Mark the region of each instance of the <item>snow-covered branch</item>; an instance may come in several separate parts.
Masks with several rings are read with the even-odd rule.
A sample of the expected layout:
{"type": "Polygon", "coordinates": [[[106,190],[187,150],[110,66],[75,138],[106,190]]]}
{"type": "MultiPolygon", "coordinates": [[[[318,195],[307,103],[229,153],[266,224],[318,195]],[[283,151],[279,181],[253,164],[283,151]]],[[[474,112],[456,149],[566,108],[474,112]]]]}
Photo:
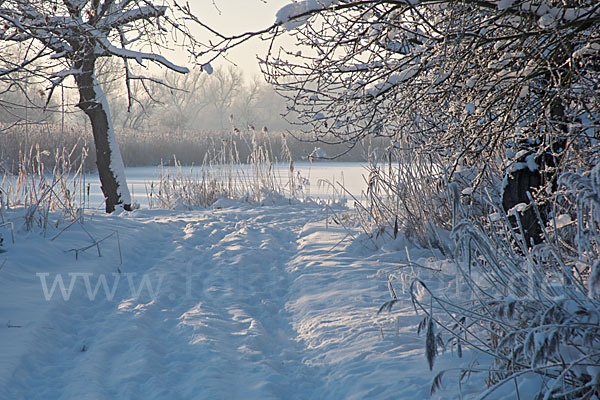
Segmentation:
{"type": "Polygon", "coordinates": [[[156,7],[145,6],[137,8],[123,11],[115,11],[101,20],[97,27],[99,30],[112,29],[123,26],[136,21],[145,20],[165,15],[167,8],[166,6],[156,7]]]}
{"type": "MultiPolygon", "coordinates": [[[[95,32],[98,34],[95,37],[102,49],[106,51],[110,55],[128,59],[134,59],[141,65],[143,65],[142,60],[149,60],[160,64],[170,69],[180,73],[189,73],[189,68],[176,65],[163,56],[159,54],[132,50],[115,46],[106,38],[101,36],[101,32],[95,32]]],[[[98,55],[105,55],[105,51],[101,51],[98,55]]]]}

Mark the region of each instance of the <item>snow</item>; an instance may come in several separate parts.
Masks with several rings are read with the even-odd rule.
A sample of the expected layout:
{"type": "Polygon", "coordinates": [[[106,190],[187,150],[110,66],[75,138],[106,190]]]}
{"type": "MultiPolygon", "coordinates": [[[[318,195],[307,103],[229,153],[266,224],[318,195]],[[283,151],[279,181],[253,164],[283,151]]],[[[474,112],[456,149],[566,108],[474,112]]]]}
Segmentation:
{"type": "MultiPolygon", "coordinates": [[[[118,7],[114,7],[120,12],[113,11],[105,14],[106,16],[100,20],[98,27],[103,30],[114,29],[117,27],[122,26],[132,21],[155,18],[160,16],[164,16],[168,8],[167,6],[149,5],[136,7],[132,9],[123,9],[123,4],[118,7]]],[[[98,10],[98,14],[100,14],[100,10],[98,10]]],[[[97,6],[100,7],[100,2],[97,6]]]]}
{"type": "Polygon", "coordinates": [[[159,54],[132,50],[115,46],[104,36],[98,30],[92,30],[103,49],[97,51],[99,54],[103,54],[105,50],[111,55],[128,59],[135,59],[139,64],[143,66],[142,60],[150,60],[160,64],[174,71],[181,73],[188,73],[190,72],[189,68],[177,65],[173,63],[163,56],[159,54]]]}
{"type": "Polygon", "coordinates": [[[588,283],[589,293],[589,297],[592,298],[597,297],[600,293],[600,261],[596,260],[593,264],[591,270],[591,274],[588,283]]]}
{"type": "Polygon", "coordinates": [[[542,28],[548,28],[556,26],[557,22],[555,18],[552,14],[548,13],[541,16],[538,21],[538,25],[542,28]]]}
{"type": "Polygon", "coordinates": [[[387,78],[385,82],[378,83],[374,85],[370,88],[366,90],[366,95],[375,97],[395,86],[399,85],[399,84],[409,80],[415,76],[419,72],[419,68],[416,66],[411,66],[399,72],[392,74],[387,78]]]}
{"type": "Polygon", "coordinates": [[[107,134],[109,147],[111,152],[110,157],[110,168],[118,184],[117,194],[122,202],[122,204],[131,205],[131,198],[127,184],[125,174],[125,168],[118,144],[116,139],[108,102],[105,95],[100,86],[100,85],[95,76],[94,77],[94,90],[96,94],[95,97],[98,102],[100,102],[107,115],[108,125],[108,130],[107,134]]]}
{"type": "MultiPolygon", "coordinates": [[[[532,14],[541,18],[538,21],[539,25],[544,28],[555,25],[559,20],[569,23],[578,22],[584,19],[592,20],[593,19],[600,15],[600,9],[595,5],[588,7],[553,7],[545,1],[538,2],[524,1],[519,4],[520,10],[524,13],[532,14]]],[[[501,0],[500,3],[507,1],[505,0],[501,0]]]]}
{"type": "Polygon", "coordinates": [[[516,0],[503,0],[499,1],[497,6],[498,8],[498,10],[504,10],[508,9],[512,7],[515,1],[516,0]]]}
{"type": "Polygon", "coordinates": [[[529,86],[525,85],[524,84],[520,90],[519,94],[519,98],[522,99],[527,97],[529,93],[529,86]]]}
{"type": "Polygon", "coordinates": [[[515,215],[524,213],[528,208],[528,204],[524,203],[518,203],[510,209],[507,212],[508,215],[515,215]]]}
{"type": "Polygon", "coordinates": [[[592,56],[596,54],[600,51],[600,43],[598,43],[593,42],[587,44],[581,48],[573,52],[572,57],[576,59],[582,58],[586,56],[592,56]]]}
{"type": "Polygon", "coordinates": [[[532,172],[533,172],[539,169],[539,167],[535,159],[536,155],[534,154],[528,154],[525,159],[525,163],[526,163],[528,169],[532,172]]]}
{"type": "Polygon", "coordinates": [[[210,63],[206,63],[202,65],[202,70],[206,72],[210,75],[213,73],[213,68],[211,64],[210,63]]]}
{"type": "Polygon", "coordinates": [[[569,214],[562,214],[558,215],[555,219],[555,223],[556,229],[560,229],[571,224],[572,220],[569,214]]]}
{"type": "MultiPolygon", "coordinates": [[[[139,210],[118,215],[87,211],[84,225],[75,224],[69,228],[51,226],[46,234],[17,230],[15,245],[7,243],[0,283],[0,385],[6,398],[181,399],[199,398],[296,399],[428,398],[431,381],[439,371],[476,361],[466,349],[461,360],[451,353],[439,355],[431,372],[423,352],[425,338],[415,333],[422,316],[416,316],[405,286],[398,281],[407,278],[396,267],[409,258],[425,266],[432,250],[414,248],[403,238],[387,243],[384,250],[373,250],[371,241],[360,235],[355,241],[343,241],[348,232],[324,217],[332,212],[314,204],[256,206],[224,200],[216,208],[195,211],[139,210]],[[392,314],[376,312],[389,297],[385,270],[397,276],[394,284],[399,300],[392,314]],[[97,239],[118,231],[100,244],[101,258],[94,247],[76,256],[66,250],[87,247],[91,242],[85,231],[97,239]],[[63,279],[64,294],[57,276],[63,279]]],[[[459,398],[458,371],[445,374],[444,387],[434,398],[459,398]]],[[[461,386],[466,398],[484,388],[480,378],[472,378],[461,386]]],[[[452,267],[435,278],[432,287],[455,281],[452,267]]]]}
{"type": "Polygon", "coordinates": [[[306,23],[310,15],[308,15],[311,11],[315,11],[325,9],[331,5],[338,2],[340,0],[302,0],[284,5],[276,14],[276,19],[275,24],[282,24],[287,31],[292,30],[302,26],[306,23]]]}
{"type": "Polygon", "coordinates": [[[412,66],[403,70],[398,73],[391,74],[388,78],[388,83],[392,85],[396,85],[397,84],[408,80],[414,76],[416,75],[419,70],[420,69],[416,66],[412,66]]]}

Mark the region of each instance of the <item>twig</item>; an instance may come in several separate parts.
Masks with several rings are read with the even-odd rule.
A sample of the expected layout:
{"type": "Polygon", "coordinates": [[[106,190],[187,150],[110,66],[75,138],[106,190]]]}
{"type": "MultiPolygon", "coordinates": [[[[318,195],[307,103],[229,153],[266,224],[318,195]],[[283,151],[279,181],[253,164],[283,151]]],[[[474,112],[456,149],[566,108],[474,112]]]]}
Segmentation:
{"type": "Polygon", "coordinates": [[[88,245],[81,248],[77,248],[66,250],[64,252],[74,252],[77,260],[80,252],[84,252],[93,247],[97,247],[98,251],[98,256],[101,257],[100,249],[99,244],[116,234],[117,238],[117,242],[120,260],[120,265],[122,265],[122,256],[119,236],[118,231],[114,231],[109,234],[103,238],[88,245]]]}
{"type": "Polygon", "coordinates": [[[21,328],[24,326],[18,325],[13,325],[10,323],[10,319],[7,324],[7,328],[21,328]]]}
{"type": "Polygon", "coordinates": [[[10,226],[11,237],[13,245],[15,243],[14,232],[13,233],[14,228],[13,223],[9,221],[10,222],[8,222],[1,224],[0,223],[0,227],[10,226]]]}
{"type": "Polygon", "coordinates": [[[79,222],[81,218],[82,217],[79,217],[73,221],[68,225],[64,228],[52,238],[51,237],[50,241],[53,241],[59,237],[62,233],[68,229],[77,222],[79,222]]]}

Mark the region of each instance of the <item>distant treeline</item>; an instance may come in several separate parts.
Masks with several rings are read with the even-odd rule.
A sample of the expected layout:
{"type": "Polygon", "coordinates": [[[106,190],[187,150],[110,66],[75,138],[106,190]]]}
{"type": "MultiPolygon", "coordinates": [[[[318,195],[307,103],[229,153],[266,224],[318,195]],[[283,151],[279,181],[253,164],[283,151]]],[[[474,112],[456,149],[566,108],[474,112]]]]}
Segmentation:
{"type": "MultiPolygon", "coordinates": [[[[237,158],[242,162],[247,162],[255,143],[271,150],[271,159],[286,161],[290,158],[295,161],[311,159],[321,160],[339,155],[336,161],[364,161],[371,150],[386,144],[373,138],[350,149],[347,144],[328,145],[312,142],[308,136],[299,140],[289,133],[233,129],[230,131],[220,131],[141,132],[132,130],[117,130],[116,134],[126,166],[136,166],[171,165],[176,160],[183,165],[200,165],[208,159],[215,158],[217,152],[222,150],[224,141],[234,145],[226,147],[235,149],[237,158]]],[[[90,126],[71,125],[61,130],[61,125],[56,123],[44,123],[15,126],[3,130],[0,136],[0,165],[4,171],[12,172],[17,169],[21,160],[25,159],[43,163],[47,169],[55,165],[58,149],[63,149],[69,156],[71,163],[78,163],[83,158],[86,171],[95,171],[95,154],[90,126]]]]}

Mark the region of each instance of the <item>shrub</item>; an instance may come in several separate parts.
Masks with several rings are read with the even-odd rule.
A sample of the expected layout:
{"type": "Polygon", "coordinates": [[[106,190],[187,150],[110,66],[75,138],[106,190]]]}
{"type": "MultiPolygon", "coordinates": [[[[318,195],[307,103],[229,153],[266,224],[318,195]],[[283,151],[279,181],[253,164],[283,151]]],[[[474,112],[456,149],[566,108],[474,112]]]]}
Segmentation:
{"type": "MultiPolygon", "coordinates": [[[[589,172],[584,173],[564,172],[559,180],[559,189],[552,198],[553,209],[549,225],[541,226],[545,241],[535,246],[528,246],[518,228],[509,222],[509,217],[499,206],[484,218],[474,218],[460,200],[457,186],[453,185],[453,246],[452,259],[456,269],[456,296],[431,290],[426,280],[416,279],[412,285],[412,299],[417,310],[426,314],[422,326],[426,331],[426,355],[432,367],[437,352],[453,346],[460,356],[463,348],[470,348],[493,357],[492,365],[462,368],[461,380],[476,372],[486,373],[488,389],[479,398],[484,398],[505,384],[514,384],[518,396],[520,384],[536,375],[540,383],[537,397],[547,399],[592,398],[600,394],[600,260],[600,163],[589,172]]],[[[433,380],[432,393],[441,386],[442,372],[433,380]]],[[[380,310],[390,310],[397,299],[383,304],[380,310]]],[[[487,203],[492,210],[497,201],[490,196],[487,203]]],[[[519,223],[519,208],[510,211],[519,223]]]]}

